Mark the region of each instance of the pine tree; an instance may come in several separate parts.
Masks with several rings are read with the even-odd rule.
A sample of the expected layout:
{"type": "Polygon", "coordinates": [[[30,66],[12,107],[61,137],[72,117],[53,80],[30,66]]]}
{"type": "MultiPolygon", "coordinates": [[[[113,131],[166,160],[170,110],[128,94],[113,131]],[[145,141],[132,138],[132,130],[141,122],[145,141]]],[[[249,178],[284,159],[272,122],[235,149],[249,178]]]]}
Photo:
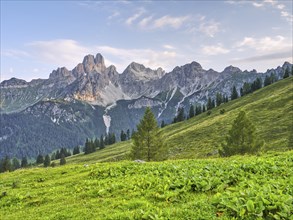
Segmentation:
{"type": "Polygon", "coordinates": [[[80,153],[80,149],[79,146],[75,146],[77,147],[74,147],[73,151],[73,155],[79,154],[80,153]]]}
{"type": "Polygon", "coordinates": [[[212,108],[212,101],[211,97],[208,97],[207,106],[207,110],[213,109],[212,108]]]}
{"type": "Polygon", "coordinates": [[[156,119],[154,115],[149,107],[147,107],[143,117],[140,122],[137,126],[137,132],[135,133],[133,137],[132,156],[133,159],[140,159],[149,161],[154,160],[159,160],[164,159],[164,154],[163,152],[164,148],[163,139],[160,134],[156,119]]]}
{"type": "Polygon", "coordinates": [[[216,105],[219,106],[223,103],[222,94],[221,93],[217,93],[216,96],[216,105]]]}
{"type": "Polygon", "coordinates": [[[65,165],[66,163],[65,155],[63,154],[61,154],[60,163],[60,165],[65,165]]]}
{"type": "Polygon", "coordinates": [[[24,168],[28,166],[28,162],[26,157],[23,157],[21,161],[21,167],[24,168]]]}
{"type": "Polygon", "coordinates": [[[234,85],[232,91],[231,96],[231,100],[237,99],[239,97],[238,94],[238,93],[235,86],[234,85]]]}
{"type": "Polygon", "coordinates": [[[122,129],[120,135],[120,140],[123,141],[125,141],[127,137],[127,136],[122,129]]]}
{"type": "Polygon", "coordinates": [[[191,103],[189,111],[189,118],[191,118],[195,116],[195,112],[194,107],[191,103]]]}
{"type": "Polygon", "coordinates": [[[8,156],[7,156],[2,160],[1,167],[1,172],[12,171],[12,165],[10,160],[8,156]]]}
{"type": "Polygon", "coordinates": [[[263,142],[258,140],[256,136],[256,129],[252,122],[248,119],[245,112],[241,111],[238,115],[236,119],[235,119],[231,129],[228,134],[226,138],[226,143],[222,145],[221,149],[219,151],[220,155],[223,156],[230,156],[236,154],[242,154],[240,155],[247,154],[245,153],[251,154],[255,153],[260,150],[260,149],[263,144],[263,142]]]}
{"type": "Polygon", "coordinates": [[[202,110],[202,112],[205,112],[206,111],[206,107],[207,106],[203,105],[202,110]]]}
{"type": "Polygon", "coordinates": [[[45,157],[44,164],[43,162],[44,166],[45,167],[46,167],[50,166],[51,160],[50,161],[50,156],[47,154],[45,157]]]}
{"type": "Polygon", "coordinates": [[[39,154],[37,157],[36,162],[37,164],[41,164],[45,161],[44,160],[43,156],[39,154]]]}
{"type": "Polygon", "coordinates": [[[102,135],[101,134],[100,141],[100,149],[106,148],[105,147],[104,136],[102,135]]]}
{"type": "Polygon", "coordinates": [[[18,159],[14,157],[12,161],[12,166],[13,170],[19,169],[21,167],[20,163],[18,159]]]}
{"type": "Polygon", "coordinates": [[[166,126],[164,120],[162,120],[161,124],[161,128],[164,128],[166,126]]]}
{"type": "Polygon", "coordinates": [[[180,122],[185,120],[184,108],[183,107],[179,107],[177,111],[177,114],[173,120],[174,123],[180,122]]]}
{"type": "Polygon", "coordinates": [[[130,140],[131,136],[130,134],[130,130],[128,128],[126,133],[127,135],[127,140],[130,140]]]}

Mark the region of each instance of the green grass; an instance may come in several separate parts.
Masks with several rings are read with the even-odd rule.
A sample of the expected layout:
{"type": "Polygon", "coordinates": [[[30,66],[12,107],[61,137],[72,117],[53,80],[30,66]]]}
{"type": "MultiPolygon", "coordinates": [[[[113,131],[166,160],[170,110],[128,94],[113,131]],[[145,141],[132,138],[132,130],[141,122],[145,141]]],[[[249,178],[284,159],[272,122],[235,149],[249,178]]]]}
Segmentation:
{"type": "MultiPolygon", "coordinates": [[[[168,146],[168,159],[203,158],[215,153],[221,143],[224,141],[227,134],[240,110],[244,110],[255,125],[257,129],[257,136],[265,141],[263,151],[283,151],[288,149],[288,139],[290,132],[289,126],[292,126],[293,114],[293,77],[290,77],[245,96],[222,105],[212,110],[212,114],[209,116],[205,113],[186,121],[170,125],[161,130],[162,133],[168,146]],[[220,114],[220,109],[225,109],[225,114],[220,114]]],[[[127,153],[129,153],[131,148],[131,142],[127,141],[113,145],[102,150],[86,156],[81,154],[67,159],[67,163],[94,163],[100,161],[113,161],[127,158],[127,153]]]]}
{"type": "Polygon", "coordinates": [[[6,220],[47,219],[163,219],[286,219],[292,219],[293,190],[293,150],[282,153],[274,153],[263,156],[248,156],[240,157],[188,160],[172,160],[164,162],[137,163],[128,161],[91,164],[87,167],[80,164],[73,164],[52,168],[36,168],[19,170],[0,174],[0,219],[6,220]]]}
{"type": "Polygon", "coordinates": [[[293,111],[292,84],[293,76],[249,95],[230,102],[212,110],[211,116],[204,113],[190,120],[168,126],[161,130],[168,146],[169,161],[161,162],[137,163],[127,160],[131,145],[130,141],[118,143],[88,155],[80,154],[66,158],[67,165],[47,168],[39,167],[18,170],[0,174],[0,220],[49,219],[181,219],[246,219],[250,220],[259,219],[286,219],[293,220],[293,151],[280,152],[288,149],[289,126],[292,125],[293,111]],[[266,143],[262,152],[257,156],[235,156],[228,158],[206,158],[209,153],[213,153],[224,139],[234,120],[240,110],[244,110],[256,125],[259,137],[264,139],[266,143]],[[226,113],[220,114],[220,109],[225,109],[226,113]]]}

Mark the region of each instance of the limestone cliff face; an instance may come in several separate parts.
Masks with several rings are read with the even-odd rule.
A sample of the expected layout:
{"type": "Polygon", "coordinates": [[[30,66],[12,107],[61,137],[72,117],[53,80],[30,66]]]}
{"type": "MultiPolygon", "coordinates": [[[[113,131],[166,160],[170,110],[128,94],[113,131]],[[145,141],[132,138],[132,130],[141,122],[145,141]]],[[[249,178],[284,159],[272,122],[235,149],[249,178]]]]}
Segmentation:
{"type": "MultiPolygon", "coordinates": [[[[94,55],[86,55],[82,62],[70,71],[64,67],[53,70],[48,79],[36,79],[29,82],[19,79],[13,78],[0,83],[0,117],[1,121],[0,134],[0,155],[11,153],[10,149],[25,149],[34,148],[34,154],[28,155],[34,157],[41,151],[48,153],[55,149],[62,147],[74,147],[85,142],[85,138],[103,135],[108,131],[116,133],[118,138],[122,129],[135,129],[141,118],[147,106],[151,107],[159,122],[163,120],[167,123],[171,122],[179,106],[183,106],[188,110],[190,103],[199,104],[205,104],[208,97],[214,98],[217,92],[230,96],[232,87],[236,86],[238,92],[245,82],[252,82],[258,77],[264,81],[264,77],[273,75],[277,79],[281,79],[287,67],[292,68],[292,64],[286,62],[281,66],[269,70],[264,73],[258,73],[254,71],[243,71],[236,67],[230,66],[219,72],[210,69],[205,71],[198,62],[193,62],[180,66],[175,67],[171,72],[166,72],[161,68],[154,70],[132,61],[122,73],[118,73],[115,66],[111,65],[107,67],[101,54],[94,55]]],[[[19,156],[26,155],[25,150],[19,152],[19,156]]]]}
{"type": "Polygon", "coordinates": [[[71,98],[97,105],[104,106],[110,105],[120,100],[125,100],[138,99],[142,97],[154,98],[162,93],[167,93],[178,89],[185,100],[188,96],[191,102],[204,102],[208,96],[214,96],[218,91],[230,96],[231,88],[235,85],[238,89],[246,82],[251,82],[258,77],[264,79],[266,75],[275,74],[277,78],[281,78],[284,70],[287,66],[291,67],[293,65],[285,61],[282,67],[270,70],[265,73],[258,73],[254,70],[249,72],[243,71],[236,67],[229,66],[221,72],[217,72],[213,70],[204,70],[200,64],[195,62],[175,67],[171,72],[167,73],[161,68],[153,70],[144,66],[144,65],[133,62],[120,74],[117,72],[116,67],[112,65],[106,67],[103,56],[99,52],[96,56],[90,55],[85,56],[82,63],[77,64],[77,66],[70,71],[64,67],[53,70],[48,79],[39,79],[29,82],[19,79],[14,78],[4,81],[0,84],[1,92],[1,111],[6,113],[20,111],[44,99],[58,99],[71,98]]]}

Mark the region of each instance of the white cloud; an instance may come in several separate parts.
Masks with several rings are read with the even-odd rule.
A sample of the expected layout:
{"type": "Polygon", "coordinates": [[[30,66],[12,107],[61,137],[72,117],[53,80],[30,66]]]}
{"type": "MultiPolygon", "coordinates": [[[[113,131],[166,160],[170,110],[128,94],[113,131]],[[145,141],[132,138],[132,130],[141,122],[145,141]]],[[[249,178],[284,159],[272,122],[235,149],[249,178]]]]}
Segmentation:
{"type": "Polygon", "coordinates": [[[203,46],[202,49],[202,53],[205,55],[213,55],[226,54],[230,52],[230,50],[225,48],[220,44],[216,44],[218,45],[203,46]]]}
{"type": "Polygon", "coordinates": [[[91,53],[93,50],[89,48],[82,46],[77,42],[73,40],[69,39],[56,39],[58,40],[44,41],[38,41],[32,42],[26,45],[32,50],[32,55],[39,60],[43,61],[45,63],[50,63],[59,66],[65,66],[68,68],[73,68],[77,64],[81,62],[84,55],[91,53]]]}
{"type": "Polygon", "coordinates": [[[281,10],[282,10],[286,7],[284,6],[286,5],[281,4],[277,5],[277,8],[281,10]]]}
{"type": "Polygon", "coordinates": [[[28,52],[20,50],[10,49],[5,50],[1,51],[1,56],[5,56],[15,58],[29,57],[30,56],[28,52]]]}
{"type": "Polygon", "coordinates": [[[14,70],[11,66],[9,69],[9,73],[11,73],[11,75],[14,71],[14,70]]]}
{"type": "Polygon", "coordinates": [[[139,26],[142,28],[146,28],[152,20],[153,18],[153,16],[148,16],[150,17],[146,17],[142,19],[139,23],[139,26]]]}
{"type": "Polygon", "coordinates": [[[256,2],[252,2],[252,5],[258,8],[258,7],[262,7],[265,6],[261,3],[256,2]]]}
{"type": "MultiPolygon", "coordinates": [[[[82,46],[79,42],[69,39],[55,39],[57,40],[45,41],[38,41],[27,44],[32,53],[33,58],[37,61],[40,61],[46,64],[51,64],[55,66],[55,68],[64,66],[70,70],[74,68],[78,63],[82,62],[84,55],[91,54],[101,53],[105,58],[106,65],[110,65],[112,64],[116,66],[118,71],[121,72],[133,61],[143,64],[151,68],[156,68],[161,67],[166,70],[170,70],[176,65],[178,65],[178,58],[182,58],[182,56],[178,54],[173,46],[166,44],[163,50],[143,49],[139,49],[117,48],[105,45],[100,45],[82,46]]],[[[36,68],[32,71],[34,72],[40,71],[36,68]]]]}
{"type": "Polygon", "coordinates": [[[163,48],[171,50],[175,49],[175,47],[171,45],[166,44],[162,46],[164,47],[163,48]]]}
{"type": "Polygon", "coordinates": [[[285,37],[279,35],[275,37],[269,37],[267,36],[259,39],[250,37],[245,37],[242,41],[237,43],[236,47],[237,47],[243,50],[247,49],[247,48],[262,52],[275,51],[280,51],[289,48],[293,47],[292,46],[290,43],[285,37]]]}
{"type": "Polygon", "coordinates": [[[134,21],[135,21],[145,13],[145,9],[141,8],[135,13],[135,14],[127,19],[125,23],[128,25],[132,25],[134,21]]]}
{"type": "Polygon", "coordinates": [[[147,49],[134,49],[116,48],[108,46],[96,46],[96,50],[102,53],[105,57],[109,57],[110,62],[116,66],[118,71],[122,72],[132,61],[136,62],[141,63],[151,68],[155,69],[161,67],[166,70],[171,70],[177,63],[177,59],[181,56],[174,51],[166,51],[147,49]]]}
{"type": "Polygon", "coordinates": [[[164,16],[155,20],[154,19],[153,28],[159,28],[168,27],[168,26],[173,28],[176,29],[180,28],[183,24],[183,23],[189,19],[189,16],[174,17],[168,15],[164,16]]]}
{"type": "Polygon", "coordinates": [[[210,37],[214,37],[214,35],[220,31],[220,23],[212,21],[207,21],[209,22],[204,22],[200,24],[200,26],[199,30],[203,33],[210,37]]]}
{"type": "Polygon", "coordinates": [[[120,14],[120,12],[116,11],[114,12],[109,16],[108,17],[109,20],[115,19],[114,18],[119,16],[120,14]]]}

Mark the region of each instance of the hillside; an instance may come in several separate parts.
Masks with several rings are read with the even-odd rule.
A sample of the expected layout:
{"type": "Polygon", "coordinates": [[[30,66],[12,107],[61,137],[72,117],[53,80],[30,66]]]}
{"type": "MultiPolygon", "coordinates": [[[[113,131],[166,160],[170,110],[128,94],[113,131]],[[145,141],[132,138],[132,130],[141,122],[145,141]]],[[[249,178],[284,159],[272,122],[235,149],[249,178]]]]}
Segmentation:
{"type": "MultiPolygon", "coordinates": [[[[289,127],[292,126],[293,112],[293,76],[263,88],[253,93],[222,105],[212,110],[212,114],[208,116],[206,112],[189,120],[167,126],[161,130],[168,146],[169,159],[190,158],[202,158],[214,153],[221,142],[223,142],[232,123],[240,110],[244,110],[250,119],[255,123],[259,137],[265,140],[264,151],[270,150],[275,151],[282,151],[288,149],[288,139],[290,132],[289,127]],[[220,114],[220,109],[225,109],[225,114],[220,114]]],[[[79,155],[71,157],[67,159],[68,163],[77,163],[81,162],[88,163],[94,163],[100,161],[114,161],[118,159],[126,158],[126,154],[130,151],[131,144],[129,141],[116,144],[107,148],[89,155],[79,155]]]]}
{"type": "Polygon", "coordinates": [[[0,219],[7,220],[24,219],[152,219],[246,219],[250,220],[261,219],[292,219],[293,185],[293,151],[277,153],[262,156],[236,156],[229,158],[186,160],[171,160],[163,162],[138,163],[129,161],[110,163],[99,163],[86,166],[82,164],[72,164],[59,167],[24,169],[9,173],[0,174],[0,219]]]}
{"type": "Polygon", "coordinates": [[[250,84],[256,80],[264,82],[268,78],[272,81],[282,80],[285,70],[292,70],[292,63],[286,62],[282,65],[264,72],[242,70],[236,67],[229,66],[220,72],[209,69],[205,69],[198,63],[194,61],[180,66],[176,66],[171,72],[166,72],[160,68],[153,70],[141,64],[133,62],[127,66],[123,73],[118,73],[114,65],[106,66],[102,55],[98,53],[96,56],[90,55],[85,56],[82,62],[70,71],[64,67],[52,71],[48,79],[35,79],[29,82],[15,78],[11,78],[0,83],[0,119],[1,123],[0,130],[0,159],[6,156],[20,159],[25,156],[29,158],[36,158],[38,154],[45,155],[63,147],[71,149],[78,145],[84,144],[87,138],[99,137],[109,132],[119,137],[121,130],[133,130],[147,107],[151,107],[159,123],[171,123],[177,112],[179,106],[184,106],[187,111],[191,103],[206,104],[209,97],[215,99],[217,92],[225,96],[230,96],[233,86],[239,92],[245,82],[250,84]]]}

